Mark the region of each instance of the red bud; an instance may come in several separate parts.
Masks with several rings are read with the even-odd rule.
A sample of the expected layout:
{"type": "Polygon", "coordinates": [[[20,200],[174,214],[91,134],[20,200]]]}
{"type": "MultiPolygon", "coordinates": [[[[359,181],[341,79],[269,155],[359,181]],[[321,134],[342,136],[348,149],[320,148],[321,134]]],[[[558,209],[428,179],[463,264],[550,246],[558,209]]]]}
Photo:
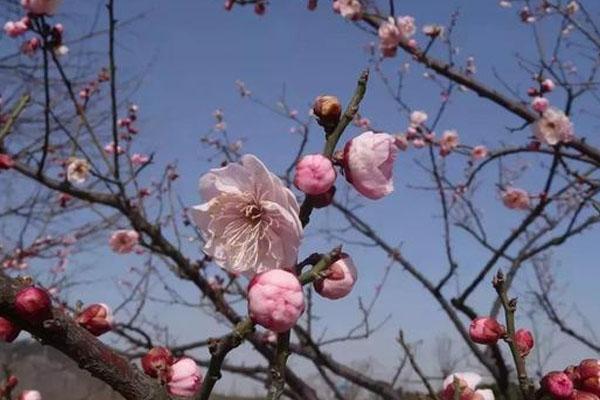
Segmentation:
{"type": "Polygon", "coordinates": [[[43,289],[31,286],[20,290],[15,297],[15,310],[20,317],[33,324],[38,324],[52,317],[51,310],[51,300],[47,292],[43,289]]]}

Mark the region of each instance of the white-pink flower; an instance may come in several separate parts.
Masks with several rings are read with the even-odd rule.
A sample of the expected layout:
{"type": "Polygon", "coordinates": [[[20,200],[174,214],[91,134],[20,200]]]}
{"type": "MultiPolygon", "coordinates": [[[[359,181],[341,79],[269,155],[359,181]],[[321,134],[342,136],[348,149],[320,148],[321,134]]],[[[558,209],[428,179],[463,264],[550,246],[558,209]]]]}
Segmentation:
{"type": "Polygon", "coordinates": [[[533,126],[533,131],[537,139],[541,142],[550,145],[555,145],[561,142],[570,142],[574,137],[574,131],[573,126],[570,120],[563,111],[553,107],[549,107],[542,115],[533,126]]]}
{"type": "Polygon", "coordinates": [[[299,218],[299,206],[293,193],[283,185],[279,178],[267,169],[263,163],[253,155],[243,155],[239,163],[232,163],[222,168],[212,170],[200,178],[200,192],[205,203],[192,208],[191,213],[195,223],[199,228],[205,241],[204,251],[213,258],[217,264],[228,271],[238,273],[243,272],[256,273],[277,268],[289,268],[295,265],[303,231],[299,218]]]}
{"type": "Polygon", "coordinates": [[[344,166],[346,179],[350,182],[359,193],[371,199],[379,199],[393,192],[394,188],[392,176],[393,166],[398,150],[395,144],[395,140],[392,135],[385,133],[375,133],[371,131],[367,131],[347,142],[344,149],[344,166]]]}
{"type": "Polygon", "coordinates": [[[39,391],[33,390],[25,390],[19,395],[18,400],[42,400],[42,397],[39,391]]]}
{"type": "Polygon", "coordinates": [[[28,31],[30,24],[29,17],[24,17],[18,21],[7,21],[4,26],[4,30],[6,34],[10,37],[14,38],[19,36],[23,34],[28,31]]]}
{"type": "Polygon", "coordinates": [[[134,153],[131,157],[131,161],[134,166],[141,166],[147,163],[150,159],[150,157],[146,155],[138,153],[134,153]]]}
{"type": "Polygon", "coordinates": [[[540,113],[543,113],[548,109],[549,105],[549,101],[547,98],[538,96],[532,100],[532,108],[536,111],[540,113]]]}
{"type": "Polygon", "coordinates": [[[511,187],[507,187],[502,193],[502,200],[504,204],[507,208],[519,210],[528,210],[530,203],[530,198],[528,192],[522,189],[511,187]]]}
{"type": "Polygon", "coordinates": [[[68,160],[67,169],[67,179],[70,183],[75,184],[83,184],[87,179],[89,175],[90,168],[90,164],[85,159],[77,158],[72,158],[68,160]]]}
{"type": "Polygon", "coordinates": [[[116,146],[114,142],[109,142],[111,143],[106,144],[104,148],[104,151],[108,154],[114,154],[115,152],[119,155],[124,153],[124,149],[120,146],[116,146]]]}
{"type": "Polygon", "coordinates": [[[333,10],[338,13],[343,17],[348,19],[355,20],[361,17],[362,11],[362,6],[360,0],[335,0],[333,3],[333,10]]]}
{"type": "Polygon", "coordinates": [[[314,281],[315,290],[322,296],[331,299],[338,299],[344,297],[350,293],[357,279],[357,270],[351,257],[344,253],[341,258],[329,266],[327,275],[322,279],[314,281]]]}
{"type": "Polygon", "coordinates": [[[200,369],[193,359],[184,357],[173,364],[170,368],[169,380],[167,384],[168,392],[172,395],[186,397],[193,397],[199,390],[202,384],[203,376],[200,369]]]}
{"type": "Polygon", "coordinates": [[[391,16],[388,20],[381,23],[378,30],[378,34],[380,39],[379,47],[384,57],[391,57],[395,56],[397,47],[402,40],[407,40],[414,35],[416,29],[413,16],[402,16],[395,19],[391,16]]]}
{"type": "Polygon", "coordinates": [[[427,113],[423,111],[415,110],[417,111],[413,111],[410,115],[410,122],[412,126],[419,126],[423,124],[427,121],[428,117],[427,113]]]}
{"type": "Polygon", "coordinates": [[[294,183],[297,188],[307,194],[312,195],[317,195],[322,194],[330,190],[334,183],[336,178],[336,172],[330,159],[320,154],[314,154],[302,157],[298,162],[296,167],[294,183]]]}
{"type": "Polygon", "coordinates": [[[456,148],[459,144],[459,138],[458,134],[456,130],[447,130],[443,132],[443,133],[439,143],[440,147],[440,153],[442,156],[446,156],[456,148]]]}
{"type": "Polygon", "coordinates": [[[488,389],[477,389],[477,386],[482,380],[481,376],[472,372],[457,372],[446,377],[443,382],[443,389],[441,394],[442,400],[453,400],[455,397],[455,380],[457,380],[461,393],[459,397],[460,400],[494,400],[494,395],[492,390],[488,389]]]}
{"type": "Polygon", "coordinates": [[[111,236],[109,242],[111,249],[115,252],[120,254],[124,254],[132,252],[139,243],[139,233],[134,230],[116,230],[111,236]]]}
{"type": "Polygon", "coordinates": [[[21,5],[29,12],[39,15],[45,15],[43,14],[51,15],[55,14],[58,8],[61,4],[63,0],[21,0],[21,5]]]}
{"type": "Polygon", "coordinates": [[[482,145],[477,145],[472,149],[471,153],[471,157],[476,160],[480,160],[486,158],[488,155],[488,150],[486,146],[482,145]]]}
{"type": "Polygon", "coordinates": [[[284,332],[290,329],[294,326],[304,310],[304,298],[302,288],[296,276],[290,272],[282,269],[275,269],[256,275],[249,284],[248,293],[248,310],[250,318],[256,323],[274,332],[279,333],[284,332]]]}

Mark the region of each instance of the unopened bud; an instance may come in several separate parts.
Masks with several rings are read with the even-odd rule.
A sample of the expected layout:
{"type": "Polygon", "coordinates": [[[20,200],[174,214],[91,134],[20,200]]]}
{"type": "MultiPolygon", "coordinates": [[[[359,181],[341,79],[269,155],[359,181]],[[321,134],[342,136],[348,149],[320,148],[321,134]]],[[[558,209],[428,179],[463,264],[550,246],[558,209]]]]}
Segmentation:
{"type": "Polygon", "coordinates": [[[341,103],[337,97],[328,95],[324,95],[316,98],[313,107],[313,111],[318,120],[318,123],[326,129],[335,127],[339,121],[342,111],[341,103]]]}
{"type": "Polygon", "coordinates": [[[174,360],[171,351],[164,347],[154,347],[142,358],[141,363],[143,369],[146,374],[154,378],[160,378],[166,381],[168,377],[170,367],[174,360]]]}
{"type": "Polygon", "coordinates": [[[532,334],[529,330],[525,329],[520,329],[515,332],[515,344],[518,351],[522,358],[526,357],[534,346],[534,339],[532,334]]]}
{"type": "Polygon", "coordinates": [[[0,342],[11,342],[15,340],[20,333],[20,329],[14,324],[10,321],[0,316],[0,342]]]}
{"type": "Polygon", "coordinates": [[[111,330],[113,321],[112,313],[110,309],[107,305],[101,303],[91,305],[84,309],[76,318],[76,322],[95,336],[99,336],[111,330]]]}
{"type": "Polygon", "coordinates": [[[481,317],[475,319],[471,322],[469,332],[471,340],[476,343],[489,345],[496,344],[499,339],[505,334],[505,328],[492,317],[481,317]]]}
{"type": "Polygon", "coordinates": [[[564,372],[554,371],[549,373],[544,376],[541,382],[541,386],[545,393],[546,393],[557,399],[564,399],[568,398],[572,395],[574,390],[574,385],[570,378],[564,372]]]}
{"type": "Polygon", "coordinates": [[[32,324],[39,324],[52,317],[51,308],[51,300],[47,292],[43,289],[33,286],[22,289],[16,294],[14,306],[17,313],[20,317],[32,324]]]}

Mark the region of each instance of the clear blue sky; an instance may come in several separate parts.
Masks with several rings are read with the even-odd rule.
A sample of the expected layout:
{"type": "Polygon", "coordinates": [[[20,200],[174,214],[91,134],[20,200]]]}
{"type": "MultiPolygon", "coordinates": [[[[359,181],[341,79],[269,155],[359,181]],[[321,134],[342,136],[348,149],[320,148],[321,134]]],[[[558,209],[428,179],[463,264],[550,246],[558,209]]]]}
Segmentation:
{"type": "MultiPolygon", "coordinates": [[[[181,1],[131,0],[117,2],[117,17],[124,20],[143,12],[145,16],[119,33],[117,54],[120,78],[141,76],[141,86],[131,97],[140,107],[139,150],[157,151],[156,163],[160,166],[175,159],[179,162],[181,177],[179,184],[182,199],[190,205],[200,202],[196,190],[198,177],[209,168],[199,139],[214,123],[212,112],[217,108],[224,110],[230,136],[247,138],[246,151],[256,154],[275,171],[281,171],[295,153],[298,139],[289,133],[290,123],[240,98],[233,82],[242,79],[255,95],[274,105],[285,86],[288,103],[305,116],[315,95],[329,93],[348,100],[359,72],[369,64],[363,47],[375,39],[331,12],[329,2],[322,1],[315,13],[306,11],[305,1],[273,1],[266,15],[258,18],[249,7],[224,12],[221,0],[181,1]]],[[[455,59],[462,65],[467,56],[475,55],[479,77],[500,88],[492,69],[524,93],[531,78],[516,66],[514,54],[532,55],[533,45],[530,28],[518,22],[515,9],[504,10],[491,0],[397,1],[397,13],[414,15],[419,26],[425,23],[446,24],[452,11],[461,10],[453,42],[461,48],[455,59]]],[[[439,277],[446,270],[437,200],[433,193],[413,190],[408,185],[430,184],[413,161],[426,155],[413,150],[400,155],[395,171],[396,192],[384,200],[368,203],[362,213],[390,243],[401,244],[404,254],[429,276],[439,277]]],[[[428,371],[437,374],[433,349],[436,337],[446,332],[454,338],[453,328],[438,306],[409,275],[394,267],[374,316],[375,322],[393,314],[383,329],[366,342],[330,348],[346,362],[373,356],[381,367],[391,367],[400,353],[393,340],[399,327],[404,329],[409,340],[424,340],[418,356],[428,371]]],[[[514,117],[470,93],[457,93],[440,124],[440,129],[458,129],[463,143],[498,147],[500,143],[524,143],[526,133],[508,134],[505,127],[520,124],[514,117]]],[[[554,253],[558,276],[565,279],[563,298],[565,312],[574,304],[584,311],[595,327],[600,330],[597,295],[597,247],[597,230],[576,239],[554,253]]],[[[361,277],[353,295],[339,302],[318,302],[319,328],[328,327],[328,334],[344,332],[358,321],[357,302],[359,296],[369,300],[388,260],[377,250],[357,248],[354,255],[361,277]]],[[[406,116],[399,113],[375,73],[360,111],[379,129],[397,133],[406,127],[406,116]]],[[[494,189],[498,168],[491,167],[477,199],[487,224],[494,227],[492,237],[498,242],[522,216],[502,208],[494,189]]],[[[439,105],[439,87],[422,78],[423,69],[413,65],[405,89],[405,98],[412,107],[433,113],[439,105]]],[[[183,311],[168,313],[181,342],[220,332],[211,319],[199,316],[197,322],[183,311]]],[[[467,282],[486,260],[488,254],[463,235],[457,234],[454,239],[461,266],[459,282],[467,282]]],[[[95,2],[64,0],[66,36],[88,29],[95,2]]],[[[319,211],[300,255],[330,249],[334,243],[325,243],[315,235],[320,227],[340,222],[335,212],[319,211]]],[[[586,354],[580,347],[569,344],[551,359],[550,367],[559,367],[586,354]]],[[[98,273],[107,279],[122,276],[125,267],[118,258],[107,263],[99,262],[98,273]]],[[[584,116],[575,118],[577,132],[586,132],[592,142],[599,123],[584,116]]],[[[482,287],[474,297],[477,310],[484,312],[493,299],[492,287],[482,287]]],[[[520,184],[533,192],[540,191],[539,174],[531,173],[520,184]]],[[[448,160],[449,175],[459,177],[463,170],[464,158],[448,160]]],[[[313,126],[308,151],[318,151],[323,143],[319,130],[313,126]]],[[[83,50],[104,51],[103,39],[84,46],[72,46],[72,55],[83,50]]],[[[409,60],[403,54],[384,63],[388,74],[409,60]]],[[[525,297],[528,287],[526,274],[517,280],[516,293],[525,297]]],[[[194,298],[194,288],[181,282],[181,292],[194,298]]],[[[100,293],[72,293],[73,297],[89,300],[100,293]]],[[[552,339],[555,346],[568,341],[559,334],[552,339]]],[[[350,127],[347,137],[359,133],[358,128],[350,127]]],[[[10,45],[3,41],[0,45],[4,52],[10,45]]],[[[540,160],[528,160],[536,169],[540,160]]],[[[156,306],[157,316],[165,310],[156,306]]],[[[98,249],[99,260],[106,254],[98,249]]],[[[558,93],[552,101],[561,102],[558,93]]],[[[457,287],[451,284],[448,293],[457,287]]],[[[575,315],[572,322],[579,326],[575,315]]]]}

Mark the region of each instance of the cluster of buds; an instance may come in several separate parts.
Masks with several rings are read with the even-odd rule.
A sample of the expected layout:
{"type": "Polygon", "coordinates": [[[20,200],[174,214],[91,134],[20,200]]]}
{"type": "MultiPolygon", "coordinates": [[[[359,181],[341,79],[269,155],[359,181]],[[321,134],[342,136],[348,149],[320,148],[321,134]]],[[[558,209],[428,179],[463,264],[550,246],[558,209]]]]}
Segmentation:
{"type": "Polygon", "coordinates": [[[197,364],[191,359],[186,357],[176,360],[168,348],[162,347],[153,347],[141,360],[142,367],[145,373],[151,377],[159,380],[162,384],[166,384],[168,392],[172,395],[186,397],[193,397],[199,390],[202,384],[203,376],[197,364]]]}
{"type": "Polygon", "coordinates": [[[139,108],[136,104],[131,104],[128,108],[128,112],[126,117],[117,119],[117,124],[119,128],[124,130],[120,134],[120,138],[124,140],[131,140],[132,135],[136,135],[139,131],[134,125],[138,118],[138,114],[139,108]]]}
{"type": "Polygon", "coordinates": [[[80,98],[86,101],[95,93],[98,92],[101,84],[110,81],[110,75],[107,68],[103,67],[98,74],[96,78],[90,82],[88,82],[84,88],[80,90],[79,95],[80,98]]]}
{"type": "MultiPolygon", "coordinates": [[[[469,334],[472,341],[479,344],[494,345],[501,339],[505,339],[508,337],[505,327],[492,317],[481,317],[473,320],[470,325],[469,334]]],[[[526,357],[534,346],[534,341],[532,333],[526,329],[520,329],[515,332],[514,337],[515,346],[521,357],[526,357]]]]}
{"type": "Polygon", "coordinates": [[[596,359],[585,359],[577,365],[572,365],[568,367],[563,371],[553,371],[546,374],[542,379],[540,392],[558,400],[562,400],[566,399],[573,400],[600,400],[600,360],[596,359]]]}
{"type": "Polygon", "coordinates": [[[539,113],[542,114],[547,110],[550,105],[548,98],[544,96],[548,93],[553,91],[555,87],[555,84],[552,79],[548,78],[536,77],[536,81],[539,83],[538,87],[530,87],[527,92],[528,96],[531,97],[531,105],[534,110],[539,113]]]}

